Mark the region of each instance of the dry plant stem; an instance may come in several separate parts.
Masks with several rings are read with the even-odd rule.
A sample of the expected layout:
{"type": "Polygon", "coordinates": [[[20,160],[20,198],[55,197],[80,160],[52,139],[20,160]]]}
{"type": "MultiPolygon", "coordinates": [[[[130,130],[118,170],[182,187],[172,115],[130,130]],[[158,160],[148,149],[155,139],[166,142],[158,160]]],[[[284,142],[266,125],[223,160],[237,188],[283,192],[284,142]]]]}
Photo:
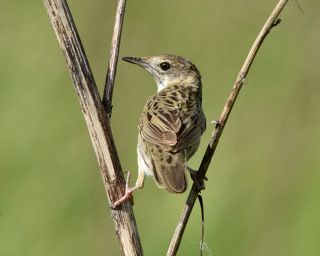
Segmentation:
{"type": "Polygon", "coordinates": [[[108,68],[107,72],[104,92],[103,97],[103,104],[110,118],[111,117],[112,105],[112,99],[114,83],[116,74],[117,64],[121,39],[122,29],[124,17],[125,12],[126,0],[119,0],[118,3],[116,15],[115,20],[114,28],[111,45],[110,55],[108,64],[108,68]]]}
{"type": "MultiPolygon", "coordinates": [[[[251,66],[256,55],[265,38],[273,27],[277,25],[280,21],[278,18],[281,12],[289,0],[280,0],[267,20],[253,44],[243,65],[237,77],[220,117],[219,122],[213,133],[201,163],[197,174],[198,178],[204,178],[216,148],[233,106],[240,91],[251,66]]],[[[184,207],[177,226],[172,238],[170,245],[167,252],[167,256],[176,255],[187,223],[191,212],[199,192],[194,184],[193,184],[184,207]]]]}
{"type": "MultiPolygon", "coordinates": [[[[125,186],[125,181],[122,172],[119,159],[117,154],[109,124],[109,119],[103,106],[88,62],[68,6],[66,0],[43,0],[53,27],[63,53],[77,93],[80,104],[89,132],[90,136],[97,158],[106,191],[110,205],[124,194],[125,186]]],[[[143,255],[142,248],[137,228],[135,219],[130,202],[125,202],[116,210],[111,210],[116,232],[124,255],[143,255]]]]}

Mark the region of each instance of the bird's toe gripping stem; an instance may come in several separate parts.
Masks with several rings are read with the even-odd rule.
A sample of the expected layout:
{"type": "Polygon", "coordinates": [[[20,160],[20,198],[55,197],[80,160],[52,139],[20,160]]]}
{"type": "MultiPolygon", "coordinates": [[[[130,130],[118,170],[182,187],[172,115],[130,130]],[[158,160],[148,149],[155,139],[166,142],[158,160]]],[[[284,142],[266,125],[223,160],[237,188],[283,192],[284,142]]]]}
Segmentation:
{"type": "Polygon", "coordinates": [[[128,171],[126,183],[125,188],[125,193],[122,197],[112,204],[111,208],[114,209],[121,205],[124,202],[130,200],[132,203],[133,205],[133,193],[132,193],[136,188],[137,187],[130,188],[129,186],[131,174],[130,171],[128,171]]]}
{"type": "Polygon", "coordinates": [[[188,170],[190,174],[192,180],[193,180],[196,187],[199,192],[205,189],[205,186],[204,181],[207,181],[208,180],[206,176],[202,177],[204,178],[199,178],[198,175],[198,171],[196,171],[194,170],[189,167],[188,166],[188,170]]]}

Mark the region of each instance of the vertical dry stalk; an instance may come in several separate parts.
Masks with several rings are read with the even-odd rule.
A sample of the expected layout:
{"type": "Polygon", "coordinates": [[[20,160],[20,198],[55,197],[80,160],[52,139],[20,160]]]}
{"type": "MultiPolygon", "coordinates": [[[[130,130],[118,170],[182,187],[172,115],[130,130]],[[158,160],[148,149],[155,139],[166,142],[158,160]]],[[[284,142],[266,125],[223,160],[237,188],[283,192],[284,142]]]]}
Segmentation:
{"type": "Polygon", "coordinates": [[[115,21],[114,28],[111,45],[110,55],[108,64],[108,68],[107,72],[104,92],[103,97],[103,104],[110,118],[111,115],[112,107],[112,103],[113,89],[115,80],[119,51],[121,39],[122,29],[126,4],[126,0],[119,0],[117,8],[115,21]]]}
{"type": "MultiPolygon", "coordinates": [[[[83,114],[89,131],[90,136],[98,161],[110,205],[124,194],[125,182],[109,124],[109,118],[101,102],[99,94],[87,59],[69,9],[66,0],[43,0],[53,27],[63,53],[77,93],[81,108],[83,114]]],[[[124,255],[143,255],[142,248],[137,228],[135,219],[130,202],[125,202],[119,209],[111,211],[117,235],[124,255]]]]}
{"type": "MultiPolygon", "coordinates": [[[[267,20],[253,44],[243,65],[232,88],[232,90],[226,102],[223,110],[220,116],[219,122],[213,133],[201,163],[197,174],[199,178],[204,178],[216,148],[233,106],[245,80],[255,57],[265,38],[273,27],[277,25],[280,21],[278,18],[281,12],[289,0],[280,0],[267,20]]],[[[167,256],[176,255],[186,226],[195,202],[198,194],[201,192],[197,190],[195,185],[193,185],[181,214],[180,218],[167,252],[167,256]]]]}

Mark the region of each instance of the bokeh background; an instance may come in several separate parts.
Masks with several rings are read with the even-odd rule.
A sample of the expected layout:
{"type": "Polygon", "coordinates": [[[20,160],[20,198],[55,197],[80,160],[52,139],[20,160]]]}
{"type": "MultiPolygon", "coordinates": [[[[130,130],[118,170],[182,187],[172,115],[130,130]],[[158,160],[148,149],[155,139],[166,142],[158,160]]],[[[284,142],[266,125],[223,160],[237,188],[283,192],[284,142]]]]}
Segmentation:
{"type": "MultiPolygon", "coordinates": [[[[208,173],[207,189],[203,192],[206,220],[205,229],[206,255],[236,256],[320,256],[320,145],[320,112],[319,99],[320,91],[319,48],[320,2],[316,0],[299,1],[303,12],[291,0],[281,16],[283,21],[268,37],[258,55],[224,132],[208,173]]],[[[42,1],[1,0],[0,31],[0,121],[0,256],[76,255],[80,256],[120,255],[119,245],[114,232],[106,197],[89,137],[72,84],[42,1]]],[[[218,118],[237,73],[256,35],[277,1],[242,1],[141,0],[128,1],[124,26],[120,56],[139,56],[171,53],[188,57],[197,65],[203,75],[204,93],[203,107],[209,121],[218,118]]],[[[112,123],[115,140],[124,170],[130,170],[134,173],[133,182],[136,176],[137,121],[147,97],[154,93],[156,88],[154,81],[144,70],[120,61],[117,72],[112,123]]],[[[148,179],[143,190],[136,191],[134,208],[145,255],[164,255],[187,195],[173,195],[157,188],[152,180],[148,179]]],[[[116,6],[116,1],[70,1],[69,3],[97,82],[102,92],[116,6]]],[[[200,232],[200,211],[197,203],[189,223],[178,255],[198,255],[200,232]]],[[[198,153],[190,162],[191,167],[197,168],[213,129],[209,124],[198,153]]]]}

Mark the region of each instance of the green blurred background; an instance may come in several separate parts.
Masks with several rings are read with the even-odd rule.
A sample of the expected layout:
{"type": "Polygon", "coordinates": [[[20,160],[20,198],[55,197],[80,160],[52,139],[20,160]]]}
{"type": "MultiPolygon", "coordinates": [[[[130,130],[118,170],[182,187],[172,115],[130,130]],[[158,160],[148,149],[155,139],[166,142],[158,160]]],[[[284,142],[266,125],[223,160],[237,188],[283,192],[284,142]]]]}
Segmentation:
{"type": "MultiPolygon", "coordinates": [[[[304,11],[300,11],[294,1],[290,1],[281,16],[283,21],[268,37],[257,57],[225,130],[208,173],[207,189],[203,193],[206,218],[205,241],[208,247],[204,255],[239,256],[320,256],[320,171],[320,126],[319,89],[320,1],[299,1],[304,11]]],[[[0,29],[1,33],[0,48],[0,118],[1,122],[0,149],[0,256],[120,255],[119,245],[114,232],[106,197],[89,137],[67,69],[42,1],[1,0],[0,29]]],[[[255,37],[277,1],[241,1],[142,0],[128,1],[120,56],[138,56],[171,53],[188,57],[198,66],[203,76],[204,92],[204,108],[208,121],[218,118],[236,75],[255,37]]],[[[144,70],[120,61],[117,74],[112,122],[115,140],[124,170],[133,170],[135,180],[137,167],[136,160],[137,121],[146,99],[157,90],[154,81],[144,70]]],[[[187,194],[173,195],[157,188],[152,180],[148,179],[144,189],[135,193],[135,212],[145,255],[164,255],[187,194]]],[[[116,6],[116,1],[73,1],[69,3],[97,82],[102,92],[116,6]]],[[[197,203],[189,223],[178,255],[198,255],[200,232],[200,211],[197,203]]],[[[208,124],[199,152],[189,163],[194,169],[198,166],[213,128],[208,124]]]]}

